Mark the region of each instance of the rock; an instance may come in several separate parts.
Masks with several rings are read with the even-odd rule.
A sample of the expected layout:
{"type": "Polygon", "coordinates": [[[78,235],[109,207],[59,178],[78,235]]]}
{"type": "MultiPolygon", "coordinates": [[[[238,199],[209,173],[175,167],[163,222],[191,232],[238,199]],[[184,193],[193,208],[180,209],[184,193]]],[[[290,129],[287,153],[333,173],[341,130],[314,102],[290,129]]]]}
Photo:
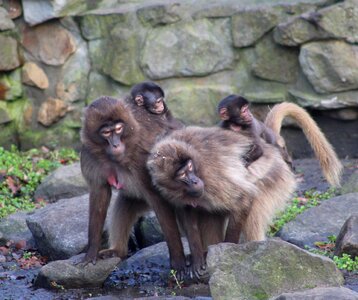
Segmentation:
{"type": "Polygon", "coordinates": [[[7,10],[2,7],[0,7],[0,31],[3,31],[13,29],[15,28],[15,24],[14,23],[11,19],[7,11],[7,10]]]}
{"type": "Polygon", "coordinates": [[[292,293],[284,293],[277,297],[272,298],[271,300],[316,300],[320,299],[331,300],[354,300],[358,299],[358,293],[344,287],[325,287],[321,288],[310,289],[305,291],[294,292],[292,293]]]}
{"type": "Polygon", "coordinates": [[[286,242],[278,240],[270,240],[261,242],[251,242],[243,244],[234,244],[224,243],[209,247],[207,258],[208,269],[211,275],[209,283],[211,294],[214,299],[267,299],[285,292],[317,287],[336,286],[342,285],[344,280],[342,275],[333,262],[328,258],[310,253],[286,242]]]}
{"type": "Polygon", "coordinates": [[[358,109],[354,108],[341,108],[343,109],[334,110],[330,110],[322,111],[322,114],[330,117],[336,119],[346,121],[350,121],[357,120],[358,118],[358,109]]]}
{"type": "Polygon", "coordinates": [[[358,194],[356,193],[350,193],[327,200],[323,201],[319,206],[311,208],[296,217],[296,219],[284,225],[283,228],[279,231],[278,236],[285,240],[298,246],[303,247],[306,245],[310,247],[314,247],[314,243],[318,241],[326,241],[328,236],[335,235],[337,236],[344,223],[350,216],[353,212],[358,211],[358,200],[357,202],[358,194]]]}
{"type": "Polygon", "coordinates": [[[316,40],[334,39],[345,40],[350,43],[356,43],[358,40],[358,15],[357,0],[348,0],[337,4],[326,7],[317,11],[313,10],[303,14],[299,17],[293,18],[287,22],[279,24],[274,30],[275,40],[282,45],[295,46],[311,41],[316,40]]]}
{"type": "Polygon", "coordinates": [[[37,88],[43,89],[47,89],[49,85],[48,79],[47,76],[43,70],[37,65],[33,62],[26,62],[23,67],[22,72],[22,82],[29,85],[39,87],[37,88]]]}
{"type": "Polygon", "coordinates": [[[328,41],[324,42],[313,42],[303,45],[300,52],[299,59],[302,69],[315,90],[319,93],[326,93],[344,91],[356,89],[358,88],[358,62],[357,58],[358,54],[358,46],[348,44],[342,41],[328,41]]]}
{"type": "MultiPolygon", "coordinates": [[[[121,262],[109,277],[105,283],[105,286],[115,287],[117,289],[122,289],[131,286],[148,286],[148,284],[156,286],[166,286],[170,276],[169,254],[166,242],[162,242],[143,249],[142,249],[127,259],[121,262]]],[[[182,239],[185,253],[188,253],[188,244],[186,240],[182,239]]]]}
{"type": "Polygon", "coordinates": [[[164,241],[164,237],[159,223],[154,212],[152,211],[143,216],[135,226],[135,234],[137,242],[139,248],[144,248],[164,241]]]}
{"type": "Polygon", "coordinates": [[[263,7],[265,8],[238,11],[239,12],[232,16],[232,27],[233,43],[235,47],[245,47],[253,45],[256,41],[269,31],[277,24],[278,20],[278,15],[272,7],[263,7]]]}
{"type": "Polygon", "coordinates": [[[79,29],[74,22],[67,22],[71,24],[70,25],[72,37],[75,39],[77,47],[76,52],[70,56],[61,69],[61,73],[59,77],[58,82],[56,86],[56,94],[58,98],[67,102],[73,102],[86,99],[88,87],[88,77],[90,70],[90,60],[88,52],[87,44],[82,38],[80,34],[79,29]]]}
{"type": "Polygon", "coordinates": [[[26,222],[26,218],[28,217],[28,213],[24,212],[18,212],[5,217],[0,220],[0,245],[3,246],[9,241],[13,241],[15,243],[22,241],[26,241],[26,246],[34,246],[34,240],[26,222]]]}
{"type": "Polygon", "coordinates": [[[0,71],[7,71],[12,70],[20,66],[20,62],[18,54],[18,44],[16,40],[14,38],[10,37],[0,34],[0,71]]]}
{"type": "Polygon", "coordinates": [[[117,26],[117,24],[122,25],[129,21],[128,20],[129,16],[127,14],[118,12],[116,14],[105,12],[100,10],[97,14],[87,14],[79,18],[81,31],[85,39],[90,40],[102,39],[109,37],[111,32],[113,28],[117,26]]]}
{"type": "Polygon", "coordinates": [[[344,184],[341,189],[340,192],[341,194],[354,193],[358,193],[358,170],[356,170],[344,184]]]}
{"type": "Polygon", "coordinates": [[[358,90],[326,94],[320,94],[315,91],[311,84],[308,80],[306,76],[300,70],[299,74],[298,79],[294,86],[288,89],[289,96],[293,98],[295,103],[299,104],[300,106],[313,108],[321,110],[325,110],[340,109],[347,107],[353,107],[357,106],[358,102],[358,90]]]}
{"type": "Polygon", "coordinates": [[[82,196],[60,200],[53,204],[49,204],[43,208],[37,210],[27,218],[27,224],[33,235],[36,243],[41,254],[48,257],[51,260],[66,259],[83,251],[87,244],[88,240],[87,232],[88,234],[89,202],[89,196],[87,194],[82,196]]]}
{"type": "Polygon", "coordinates": [[[171,87],[166,94],[170,108],[174,115],[183,120],[187,124],[204,125],[208,126],[217,123],[218,119],[216,111],[216,107],[219,100],[235,91],[233,87],[223,84],[202,84],[197,85],[193,84],[180,86],[181,84],[171,87]]]}
{"type": "Polygon", "coordinates": [[[225,20],[208,21],[204,19],[191,22],[170,25],[163,27],[157,27],[148,33],[141,55],[141,65],[146,75],[152,79],[159,79],[180,76],[201,76],[222,70],[233,68],[234,56],[229,28],[229,23],[225,20]],[[155,53],[152,49],[156,49],[155,53]]]}
{"type": "Polygon", "coordinates": [[[274,30],[274,40],[279,44],[287,46],[297,46],[306,42],[323,39],[326,39],[330,36],[318,26],[314,25],[313,23],[306,20],[310,17],[310,13],[306,13],[301,16],[295,18],[283,23],[279,24],[274,30]]]}
{"type": "Polygon", "coordinates": [[[106,95],[114,97],[122,97],[128,93],[129,92],[129,88],[124,87],[119,85],[119,84],[109,77],[108,77],[96,72],[91,72],[89,76],[88,92],[87,99],[89,99],[89,101],[92,101],[103,95],[106,95]]]}
{"type": "Polygon", "coordinates": [[[337,238],[336,242],[335,251],[335,255],[340,256],[344,253],[351,255],[352,258],[358,256],[358,214],[354,214],[349,217],[349,218],[344,224],[337,238]]]}
{"type": "Polygon", "coordinates": [[[35,27],[26,27],[23,31],[22,44],[35,58],[49,65],[56,66],[63,65],[70,55],[76,51],[76,44],[74,39],[70,32],[57,23],[52,22],[48,24],[42,24],[35,27]]]}
{"type": "Polygon", "coordinates": [[[252,70],[253,74],[259,77],[264,79],[276,81],[284,83],[289,83],[295,81],[297,77],[299,68],[298,55],[298,50],[289,48],[281,46],[276,44],[273,40],[272,35],[268,35],[260,41],[256,46],[255,50],[256,54],[256,60],[253,66],[252,70]]]}
{"type": "Polygon", "coordinates": [[[89,44],[90,54],[91,60],[95,69],[111,77],[115,80],[126,85],[131,85],[144,80],[146,80],[138,64],[138,59],[143,37],[142,38],[143,32],[140,33],[132,29],[136,28],[136,24],[120,24],[111,30],[110,37],[106,38],[108,39],[91,41],[89,44]],[[106,48],[106,55],[103,57],[103,48],[106,48]]]}
{"type": "Polygon", "coordinates": [[[330,36],[337,39],[344,39],[350,43],[358,43],[358,4],[357,0],[348,0],[322,9],[318,11],[320,17],[318,22],[318,26],[320,27],[330,36]]]}
{"type": "Polygon", "coordinates": [[[139,19],[144,25],[149,24],[154,27],[154,26],[172,24],[177,22],[181,20],[181,17],[177,11],[181,6],[177,3],[167,5],[165,4],[156,4],[148,6],[143,7],[137,10],[137,15],[139,19]]]}
{"type": "Polygon", "coordinates": [[[7,111],[8,110],[6,110],[2,108],[0,108],[0,124],[5,124],[11,122],[13,120],[9,115],[7,111]]]}
{"type": "Polygon", "coordinates": [[[55,202],[60,199],[70,198],[83,195],[88,193],[89,191],[88,185],[82,175],[79,162],[64,166],[58,168],[46,177],[38,187],[35,192],[35,198],[43,198],[47,201],[51,202],[55,202]]]}
{"type": "Polygon", "coordinates": [[[59,99],[51,98],[51,97],[41,104],[38,114],[37,119],[38,122],[45,126],[49,126],[58,121],[63,117],[64,117],[69,110],[70,109],[67,103],[59,99]]]}
{"type": "Polygon", "coordinates": [[[8,10],[9,16],[11,19],[15,19],[22,15],[22,9],[21,0],[13,0],[9,1],[6,1],[6,3],[4,3],[4,7],[8,10]]]}
{"type": "Polygon", "coordinates": [[[84,266],[80,264],[76,265],[73,262],[80,260],[85,254],[81,254],[68,260],[61,260],[52,262],[42,267],[34,283],[36,287],[51,288],[56,288],[56,286],[62,286],[67,289],[73,288],[92,287],[101,287],[104,281],[120,261],[121,259],[117,257],[113,258],[97,260],[96,265],[90,264],[84,266]]]}
{"type": "Polygon", "coordinates": [[[7,100],[15,100],[21,97],[22,97],[23,91],[21,80],[21,69],[17,69],[13,71],[2,75],[0,73],[0,99],[7,100]]]}
{"type": "Polygon", "coordinates": [[[47,20],[55,18],[62,17],[68,15],[75,15],[85,11],[87,8],[92,9],[96,8],[95,3],[87,5],[86,1],[82,0],[69,1],[57,0],[50,0],[45,2],[42,0],[33,0],[29,1],[24,1],[23,3],[24,17],[26,22],[32,26],[38,24],[43,23],[47,20]]]}

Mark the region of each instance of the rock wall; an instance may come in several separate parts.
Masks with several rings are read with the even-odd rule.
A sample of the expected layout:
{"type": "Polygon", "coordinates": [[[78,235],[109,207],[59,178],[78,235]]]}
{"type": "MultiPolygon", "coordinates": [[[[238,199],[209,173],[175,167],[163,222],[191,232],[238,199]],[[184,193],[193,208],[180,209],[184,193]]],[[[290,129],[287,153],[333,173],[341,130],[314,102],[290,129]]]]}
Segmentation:
{"type": "Polygon", "coordinates": [[[86,1],[34,0],[28,1],[10,0],[0,0],[0,143],[5,146],[14,143],[25,149],[30,147],[44,145],[50,146],[78,144],[82,108],[97,97],[104,94],[120,97],[127,93],[132,85],[143,80],[154,80],[165,88],[168,103],[174,114],[189,124],[211,125],[217,122],[216,105],[221,98],[232,93],[242,94],[257,105],[257,112],[267,105],[284,101],[291,101],[309,109],[320,110],[330,117],[351,121],[358,121],[358,15],[358,0],[335,1],[331,0],[265,0],[261,1],[241,0],[216,1],[212,0],[152,0],[124,1],[118,0],[86,1]]]}

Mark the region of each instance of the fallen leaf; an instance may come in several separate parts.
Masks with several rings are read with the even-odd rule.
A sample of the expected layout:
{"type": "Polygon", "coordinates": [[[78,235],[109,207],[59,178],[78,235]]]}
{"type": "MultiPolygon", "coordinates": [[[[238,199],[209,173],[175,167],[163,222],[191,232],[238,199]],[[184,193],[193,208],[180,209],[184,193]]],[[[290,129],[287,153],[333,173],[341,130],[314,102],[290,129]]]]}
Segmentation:
{"type": "Polygon", "coordinates": [[[20,187],[16,184],[14,179],[10,176],[9,175],[6,179],[6,182],[13,195],[16,195],[20,189],[22,187],[20,187]]]}

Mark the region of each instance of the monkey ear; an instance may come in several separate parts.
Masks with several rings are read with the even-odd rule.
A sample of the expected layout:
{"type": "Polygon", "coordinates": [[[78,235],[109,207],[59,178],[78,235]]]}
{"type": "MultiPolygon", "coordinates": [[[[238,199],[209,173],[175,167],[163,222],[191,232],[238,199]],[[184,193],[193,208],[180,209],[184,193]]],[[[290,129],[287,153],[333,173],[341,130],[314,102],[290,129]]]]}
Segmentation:
{"type": "Polygon", "coordinates": [[[145,105],[144,104],[144,99],[142,95],[137,95],[134,100],[135,100],[136,104],[139,106],[145,105]]]}
{"type": "Polygon", "coordinates": [[[220,119],[223,120],[228,120],[229,118],[228,111],[227,113],[227,108],[225,107],[221,108],[219,111],[220,119]]]}

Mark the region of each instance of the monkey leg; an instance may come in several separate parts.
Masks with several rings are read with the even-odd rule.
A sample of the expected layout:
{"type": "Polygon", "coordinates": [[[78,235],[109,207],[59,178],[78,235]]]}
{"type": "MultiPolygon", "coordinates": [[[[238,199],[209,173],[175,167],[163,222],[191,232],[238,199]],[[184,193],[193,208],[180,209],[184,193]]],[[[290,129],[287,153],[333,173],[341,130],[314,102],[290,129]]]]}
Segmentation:
{"type": "Polygon", "coordinates": [[[176,273],[179,280],[183,280],[187,271],[187,264],[185,256],[178,226],[176,219],[175,211],[172,206],[157,195],[152,192],[150,196],[148,193],[148,198],[154,211],[155,212],[164,235],[169,251],[171,268],[173,268],[178,273],[176,273]]]}
{"type": "Polygon", "coordinates": [[[204,252],[206,252],[208,246],[217,244],[223,242],[225,237],[225,232],[228,220],[228,216],[225,214],[218,214],[210,213],[205,211],[201,211],[198,220],[199,224],[200,234],[202,240],[204,252]]]}
{"type": "Polygon", "coordinates": [[[111,219],[109,229],[109,240],[110,248],[100,251],[100,256],[103,258],[117,256],[123,259],[127,256],[128,252],[128,242],[130,234],[132,227],[136,221],[143,213],[149,209],[148,205],[146,202],[119,194],[119,195],[114,204],[113,210],[111,214],[111,219]]]}
{"type": "Polygon", "coordinates": [[[199,210],[194,209],[190,207],[185,207],[185,208],[177,210],[177,216],[183,227],[187,237],[191,254],[191,264],[189,268],[189,277],[199,279],[207,273],[206,268],[205,256],[204,251],[199,224],[199,220],[200,214],[199,210]]]}
{"type": "Polygon", "coordinates": [[[102,233],[107,212],[111,196],[111,190],[109,186],[100,186],[102,187],[93,186],[90,191],[89,202],[89,216],[88,239],[88,249],[86,254],[82,262],[87,265],[89,262],[96,263],[98,251],[100,246],[102,233]]]}

